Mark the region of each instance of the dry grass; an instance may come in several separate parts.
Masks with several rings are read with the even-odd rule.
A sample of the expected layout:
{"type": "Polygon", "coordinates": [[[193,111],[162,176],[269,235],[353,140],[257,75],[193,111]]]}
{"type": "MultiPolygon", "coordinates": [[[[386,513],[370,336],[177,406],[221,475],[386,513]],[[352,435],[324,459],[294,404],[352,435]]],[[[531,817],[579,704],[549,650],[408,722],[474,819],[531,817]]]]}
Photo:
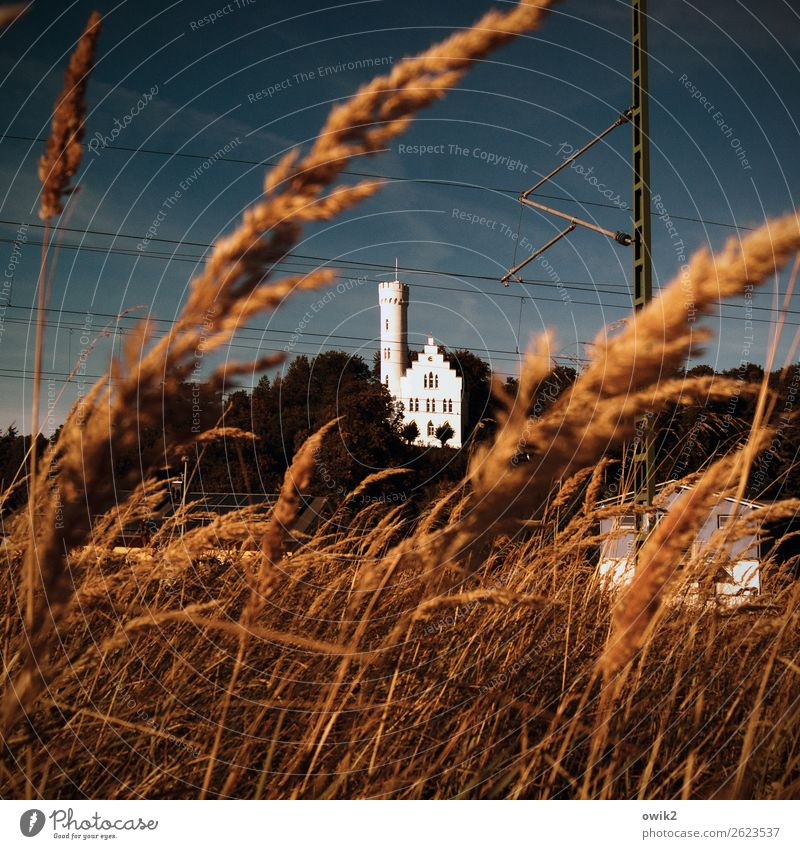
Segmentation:
{"type": "MultiPolygon", "coordinates": [[[[23,515],[9,524],[2,579],[3,741],[0,787],[3,796],[326,798],[337,797],[794,797],[800,789],[798,590],[771,562],[763,568],[768,597],[734,610],[666,604],[681,582],[673,573],[700,516],[720,491],[736,489],[737,454],[720,457],[642,550],[637,578],[621,599],[600,589],[594,573],[596,506],[608,449],[631,437],[638,417],[672,402],[724,396],[732,387],[722,380],[664,380],[703,334],[687,318],[685,282],[676,280],[614,338],[601,334],[591,362],[570,390],[540,418],[528,418],[531,401],[550,373],[549,338],[538,341],[523,364],[518,398],[506,398],[495,441],[474,452],[466,481],[415,516],[403,505],[377,501],[358,511],[352,498],[311,536],[293,540],[291,531],[322,435],[312,436],[290,466],[278,504],[266,518],[250,508],[179,536],[180,516],[142,552],[114,552],[112,543],[124,521],[149,515],[160,494],[154,482],[143,483],[123,506],[114,503],[111,457],[135,444],[140,427],[160,424],[160,399],[188,377],[198,345],[209,351],[226,343],[241,322],[279,302],[295,288],[324,285],[323,273],[269,282],[272,266],[298,240],[302,223],[328,218],[378,190],[375,184],[330,188],[349,158],[374,151],[405,129],[415,112],[445,93],[477,58],[540,23],[547,3],[523,3],[504,13],[495,12],[419,57],[404,60],[335,110],[308,155],[288,157],[266,182],[264,199],[247,213],[236,232],[216,245],[170,336],[150,345],[146,324],[125,352],[123,363],[74,410],[48,460],[58,457],[57,486],[38,493],[28,512],[44,516],[34,533],[23,515]],[[34,617],[24,618],[26,593],[34,597],[34,617]]],[[[800,228],[794,213],[727,247],[719,257],[700,252],[689,266],[696,313],[763,281],[800,249],[800,228]]],[[[752,517],[715,541],[720,559],[752,517]]],[[[164,435],[165,446],[184,445],[188,435],[178,428],[164,435]]],[[[707,566],[703,560],[686,564],[683,577],[707,566]]],[[[373,475],[362,487],[375,486],[395,471],[373,475]]],[[[766,423],[751,434],[751,449],[765,434],[766,423]]],[[[771,507],[775,514],[795,512],[795,503],[771,507]]]]}
{"type": "MultiPolygon", "coordinates": [[[[429,594],[423,558],[405,563],[403,573],[382,571],[370,590],[359,591],[364,574],[396,563],[389,539],[410,534],[416,549],[426,545],[403,518],[382,504],[359,526],[312,540],[272,568],[253,593],[256,562],[237,553],[235,543],[260,532],[240,517],[231,517],[227,554],[180,539],[143,561],[94,545],[72,568],[79,598],[60,632],[63,642],[53,654],[58,673],[31,712],[9,732],[2,781],[4,796],[34,792],[63,797],[199,796],[266,797],[394,796],[399,797],[592,796],[647,797],[731,795],[742,758],[747,762],[738,796],[788,797],[796,794],[800,767],[798,740],[797,594],[768,569],[764,581],[773,589],[758,608],[733,612],[665,606],[644,642],[609,711],[601,711],[603,684],[594,674],[611,629],[612,598],[598,590],[590,564],[591,521],[579,492],[561,510],[574,507],[573,518],[556,528],[554,515],[546,508],[535,531],[497,540],[482,568],[454,592],[429,594]],[[592,756],[590,739],[599,716],[604,718],[604,750],[592,756]],[[583,787],[589,766],[598,779],[583,787]]],[[[13,676],[16,618],[7,619],[3,651],[13,676]]],[[[19,579],[18,563],[7,593],[19,579]]]]}

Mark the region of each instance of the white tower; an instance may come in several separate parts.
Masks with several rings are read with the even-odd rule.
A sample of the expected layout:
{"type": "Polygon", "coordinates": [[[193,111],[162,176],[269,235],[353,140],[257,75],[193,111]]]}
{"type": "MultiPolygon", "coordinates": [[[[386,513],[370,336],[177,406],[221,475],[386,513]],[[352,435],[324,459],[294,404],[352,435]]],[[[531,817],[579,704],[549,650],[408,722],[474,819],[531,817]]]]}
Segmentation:
{"type": "Polygon", "coordinates": [[[408,365],[407,328],[408,286],[396,279],[392,281],[384,281],[379,284],[379,294],[381,333],[381,348],[380,352],[381,370],[381,380],[395,399],[401,399],[401,387],[400,382],[408,365]]]}

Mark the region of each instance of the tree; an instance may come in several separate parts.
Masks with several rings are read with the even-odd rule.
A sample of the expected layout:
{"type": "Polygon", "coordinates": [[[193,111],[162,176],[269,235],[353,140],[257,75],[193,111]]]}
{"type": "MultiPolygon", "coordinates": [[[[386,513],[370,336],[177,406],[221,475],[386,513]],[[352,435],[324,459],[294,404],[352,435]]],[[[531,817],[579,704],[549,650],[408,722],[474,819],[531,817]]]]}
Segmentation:
{"type": "Polygon", "coordinates": [[[378,470],[397,465],[403,451],[398,429],[394,423],[394,405],[386,387],[373,379],[359,383],[354,383],[332,403],[323,417],[324,423],[338,416],[338,425],[325,436],[315,468],[314,485],[317,494],[343,495],[354,488],[368,475],[378,470]]]}
{"type": "Polygon", "coordinates": [[[444,422],[435,429],[435,436],[440,442],[443,448],[445,446],[446,442],[453,438],[454,432],[449,422],[444,422]]]}
{"type": "Polygon", "coordinates": [[[419,436],[419,429],[417,424],[415,421],[411,421],[402,426],[401,431],[401,436],[407,443],[412,444],[419,436]]]}
{"type": "Polygon", "coordinates": [[[6,492],[6,488],[16,477],[25,456],[26,446],[30,440],[20,435],[15,425],[11,423],[5,433],[0,433],[0,491],[4,494],[2,505],[5,513],[7,508],[17,508],[24,500],[22,486],[13,492],[6,492]]]}
{"type": "Polygon", "coordinates": [[[478,423],[486,416],[492,416],[491,403],[491,369],[488,363],[468,350],[460,349],[447,354],[449,361],[463,379],[463,386],[466,396],[466,403],[462,408],[463,431],[465,439],[469,438],[478,423]]]}

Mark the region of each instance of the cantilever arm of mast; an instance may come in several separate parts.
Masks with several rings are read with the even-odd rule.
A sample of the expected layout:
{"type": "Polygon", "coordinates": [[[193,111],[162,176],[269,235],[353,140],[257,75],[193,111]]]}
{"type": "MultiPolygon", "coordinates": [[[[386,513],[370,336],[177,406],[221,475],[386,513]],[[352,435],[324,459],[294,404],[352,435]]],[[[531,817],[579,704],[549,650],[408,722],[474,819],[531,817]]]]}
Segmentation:
{"type": "Polygon", "coordinates": [[[633,109],[629,108],[618,117],[615,122],[577,151],[566,159],[549,173],[521,195],[521,198],[525,199],[557,174],[617,127],[629,121],[633,113],[633,109]]]}
{"type": "Polygon", "coordinates": [[[587,221],[574,217],[521,196],[519,200],[524,204],[563,219],[569,222],[569,226],[504,275],[500,280],[505,286],[509,286],[509,280],[517,274],[517,272],[538,256],[547,250],[573,230],[578,225],[604,235],[625,246],[630,246],[633,240],[630,235],[621,231],[613,231],[606,229],[587,221]]]}
{"type": "Polygon", "coordinates": [[[507,287],[511,278],[516,276],[517,272],[572,231],[577,225],[604,235],[625,246],[630,246],[634,239],[628,234],[622,231],[613,231],[606,229],[587,221],[567,214],[530,199],[531,194],[617,127],[629,121],[633,114],[633,106],[619,115],[615,122],[591,140],[579,150],[570,156],[528,190],[522,193],[519,198],[520,203],[550,214],[569,222],[569,226],[504,275],[500,281],[507,287]]]}
{"type": "Polygon", "coordinates": [[[578,225],[574,221],[566,228],[520,263],[509,271],[505,276],[501,278],[501,282],[507,287],[509,286],[509,280],[513,277],[524,267],[538,256],[544,252],[569,233],[578,225]]]}
{"type": "Polygon", "coordinates": [[[519,200],[523,204],[563,219],[575,224],[594,231],[606,236],[625,246],[631,246],[633,239],[630,235],[621,231],[614,231],[606,229],[592,223],[559,211],[540,203],[521,196],[519,200]]]}

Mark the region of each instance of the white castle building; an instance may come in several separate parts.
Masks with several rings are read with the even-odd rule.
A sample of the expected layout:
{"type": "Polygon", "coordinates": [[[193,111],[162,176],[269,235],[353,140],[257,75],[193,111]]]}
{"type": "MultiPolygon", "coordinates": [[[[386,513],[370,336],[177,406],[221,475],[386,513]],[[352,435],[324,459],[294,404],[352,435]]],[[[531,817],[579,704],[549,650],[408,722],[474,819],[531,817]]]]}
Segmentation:
{"type": "Polygon", "coordinates": [[[435,430],[444,424],[449,424],[454,436],[446,443],[450,447],[461,447],[463,438],[462,407],[465,401],[465,390],[462,378],[451,364],[433,338],[429,336],[422,352],[415,353],[413,362],[409,365],[407,334],[408,285],[396,280],[380,282],[379,286],[381,357],[381,378],[395,400],[401,403],[404,423],[416,422],[419,433],[416,444],[428,446],[440,446],[435,430]]]}

